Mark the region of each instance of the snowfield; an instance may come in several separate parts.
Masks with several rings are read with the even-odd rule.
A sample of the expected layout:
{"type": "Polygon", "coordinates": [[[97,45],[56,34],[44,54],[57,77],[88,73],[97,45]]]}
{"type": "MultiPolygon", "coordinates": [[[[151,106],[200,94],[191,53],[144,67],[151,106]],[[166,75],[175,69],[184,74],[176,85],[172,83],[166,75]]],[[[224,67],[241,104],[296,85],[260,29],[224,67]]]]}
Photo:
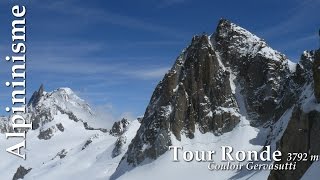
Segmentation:
{"type": "MultiPolygon", "coordinates": [[[[219,179],[247,179],[251,177],[254,179],[258,177],[265,180],[270,173],[267,171],[253,172],[237,171],[212,171],[208,170],[208,166],[209,162],[198,162],[194,161],[190,162],[184,162],[180,157],[180,162],[173,162],[173,151],[169,151],[156,160],[148,164],[137,167],[133,170],[128,172],[119,178],[124,180],[133,179],[153,179],[157,180],[168,179],[192,179],[196,178],[201,179],[215,179],[219,176],[219,179]]],[[[246,151],[253,150],[260,151],[263,145],[258,143],[257,144],[253,142],[263,142],[262,139],[258,139],[259,129],[251,127],[248,121],[243,117],[240,124],[232,131],[224,134],[220,136],[216,136],[211,133],[202,134],[198,131],[196,131],[194,139],[190,139],[183,136],[181,142],[172,137],[173,146],[182,146],[184,150],[197,151],[201,150],[206,151],[214,150],[217,152],[214,156],[216,164],[221,162],[221,146],[225,146],[227,145],[233,147],[235,151],[238,150],[242,150],[246,151]]]]}

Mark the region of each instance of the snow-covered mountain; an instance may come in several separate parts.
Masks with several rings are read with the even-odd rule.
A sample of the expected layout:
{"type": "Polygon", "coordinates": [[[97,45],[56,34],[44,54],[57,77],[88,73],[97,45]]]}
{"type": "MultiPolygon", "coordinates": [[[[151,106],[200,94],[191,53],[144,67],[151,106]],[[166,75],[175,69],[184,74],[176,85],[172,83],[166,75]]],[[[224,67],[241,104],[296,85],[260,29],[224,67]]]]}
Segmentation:
{"type": "MultiPolygon", "coordinates": [[[[271,145],[273,150],[280,149],[286,151],[292,147],[285,138],[290,138],[293,143],[296,139],[289,133],[292,128],[286,129],[296,117],[295,108],[306,105],[315,106],[313,88],[312,69],[314,58],[309,52],[305,52],[298,64],[291,61],[284,55],[273,49],[262,39],[241,27],[227,20],[221,19],[215,32],[209,36],[204,34],[193,37],[190,45],[180,54],[172,68],[158,85],[153,94],[144,116],[140,127],[127,152],[121,161],[111,179],[137,179],[143,176],[155,179],[171,179],[175,178],[184,179],[191,179],[195,177],[203,179],[251,179],[299,179],[312,162],[297,171],[279,173],[266,171],[251,172],[223,171],[209,172],[206,167],[208,163],[169,163],[172,155],[168,150],[170,145],[180,145],[189,150],[210,150],[214,147],[218,148],[222,145],[232,146],[237,150],[262,150],[265,145],[271,145]],[[306,92],[310,93],[305,97],[306,92]],[[147,169],[157,169],[152,171],[147,169]]],[[[309,149],[303,148],[296,151],[301,150],[307,153],[309,149]]],[[[315,131],[316,136],[319,136],[320,131],[315,131]]],[[[301,110],[308,114],[310,110],[301,110]]],[[[320,153],[318,149],[313,153],[320,153]]]]}
{"type": "MultiPolygon", "coordinates": [[[[298,163],[297,171],[272,171],[268,170],[254,171],[208,171],[208,162],[172,162],[172,152],[168,151],[170,145],[181,146],[186,150],[217,150],[214,161],[221,162],[219,148],[226,145],[231,146],[236,150],[250,151],[261,151],[266,145],[270,145],[272,151],[279,149],[284,153],[291,152],[309,152],[313,154],[320,154],[319,138],[320,134],[320,50],[303,52],[300,62],[294,63],[284,55],[270,47],[265,41],[243,28],[223,18],[219,22],[215,32],[209,35],[204,34],[193,37],[191,43],[181,53],[171,69],[157,86],[142,118],[131,122],[124,119],[114,123],[112,128],[105,124],[106,120],[97,116],[86,102],[80,98],[70,88],[60,88],[52,92],[45,92],[42,85],[33,95],[28,104],[27,120],[33,121],[33,129],[27,132],[27,161],[20,161],[3,151],[0,152],[0,157],[4,163],[0,163],[0,179],[41,179],[46,180],[67,179],[125,179],[209,179],[268,179],[272,180],[285,179],[313,179],[318,176],[319,162],[298,163]]],[[[3,117],[0,121],[1,133],[12,131],[7,118],[3,117]]],[[[6,140],[4,136],[0,136],[0,142],[3,147],[9,147],[15,142],[6,140]]]]}
{"type": "MultiPolygon", "coordinates": [[[[28,112],[25,116],[33,122],[33,129],[27,132],[27,160],[24,161],[3,151],[0,152],[2,163],[0,163],[0,179],[49,179],[76,179],[107,179],[112,174],[140,124],[137,120],[130,122],[124,119],[119,122],[123,123],[127,126],[121,130],[121,134],[112,134],[110,128],[103,125],[103,120],[99,120],[88,104],[80,98],[69,88],[60,88],[52,92],[45,92],[42,85],[33,95],[28,104],[28,112]],[[119,139],[123,140],[119,144],[119,139]]],[[[0,137],[0,143],[3,148],[7,148],[15,144],[15,140],[7,140],[4,135],[0,137]]],[[[1,133],[8,132],[7,130],[10,125],[5,117],[1,120],[1,133]]],[[[111,129],[116,132],[117,127],[111,129]]]]}

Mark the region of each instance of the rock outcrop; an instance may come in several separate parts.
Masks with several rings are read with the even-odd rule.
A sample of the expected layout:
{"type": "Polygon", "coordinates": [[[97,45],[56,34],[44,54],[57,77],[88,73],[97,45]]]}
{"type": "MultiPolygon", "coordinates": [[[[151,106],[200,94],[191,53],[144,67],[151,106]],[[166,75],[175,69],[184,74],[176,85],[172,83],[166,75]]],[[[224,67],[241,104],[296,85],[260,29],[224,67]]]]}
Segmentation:
{"type": "Polygon", "coordinates": [[[215,36],[212,37],[213,42],[216,46],[221,55],[223,63],[231,67],[232,71],[236,74],[236,81],[239,82],[242,89],[241,94],[245,95],[247,112],[252,125],[260,125],[271,119],[278,119],[291,104],[295,102],[298,97],[292,78],[288,63],[290,63],[288,59],[282,54],[268,46],[266,42],[260,38],[244,29],[226,20],[221,20],[217,28],[215,36]]]}
{"type": "Polygon", "coordinates": [[[40,87],[37,92],[36,90],[31,97],[28,103],[28,106],[32,106],[35,107],[40,100],[41,96],[43,96],[44,91],[44,87],[42,83],[40,87]]]}
{"type": "Polygon", "coordinates": [[[304,85],[305,88],[296,104],[287,127],[277,147],[283,154],[282,160],[277,163],[287,163],[287,153],[308,153],[308,161],[297,161],[297,169],[293,171],[291,170],[278,171],[272,170],[268,179],[273,180],[284,179],[282,180],[300,179],[311,165],[314,162],[310,159],[311,155],[320,155],[320,146],[318,142],[320,142],[320,107],[319,102],[320,72],[318,68],[320,65],[320,55],[319,51],[305,51],[302,56],[300,63],[299,63],[303,69],[301,70],[303,78],[307,80],[304,85]]]}
{"type": "Polygon", "coordinates": [[[126,130],[129,124],[130,124],[128,120],[124,118],[122,120],[115,122],[114,123],[109,133],[114,136],[119,136],[123,134],[126,130]]]}
{"type": "Polygon", "coordinates": [[[115,143],[115,146],[112,152],[112,153],[111,157],[113,158],[119,156],[122,152],[123,154],[123,148],[124,144],[128,143],[127,142],[127,138],[124,136],[119,136],[115,143]]]}
{"type": "Polygon", "coordinates": [[[308,161],[297,161],[296,170],[290,170],[272,171],[268,179],[271,180],[285,180],[300,179],[311,165],[313,161],[310,160],[311,155],[320,155],[320,144],[319,146],[320,138],[320,112],[315,110],[308,112],[304,112],[303,108],[298,106],[294,110],[291,118],[287,128],[283,136],[280,141],[279,146],[279,150],[283,153],[282,160],[277,163],[285,164],[287,161],[287,154],[295,152],[296,153],[308,153],[308,161]]]}
{"type": "Polygon", "coordinates": [[[12,180],[16,180],[23,179],[25,175],[29,173],[32,169],[33,168],[29,168],[27,169],[22,166],[20,166],[17,170],[12,179],[12,180]]]}

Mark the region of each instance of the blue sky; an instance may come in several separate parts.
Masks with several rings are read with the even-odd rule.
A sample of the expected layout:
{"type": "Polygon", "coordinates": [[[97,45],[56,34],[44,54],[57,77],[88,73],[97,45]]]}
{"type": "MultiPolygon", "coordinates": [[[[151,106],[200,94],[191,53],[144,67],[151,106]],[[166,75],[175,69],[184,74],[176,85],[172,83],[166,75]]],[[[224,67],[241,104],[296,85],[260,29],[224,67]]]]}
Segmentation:
{"type": "Polygon", "coordinates": [[[131,1],[127,0],[107,1],[97,0],[87,1],[67,0],[26,0],[0,1],[0,52],[1,56],[0,67],[1,84],[0,89],[0,114],[5,113],[5,108],[10,102],[10,88],[6,88],[4,84],[10,77],[10,63],[5,62],[5,56],[10,54],[11,23],[12,19],[10,7],[14,4],[25,4],[27,8],[27,40],[28,44],[27,81],[27,88],[28,98],[43,83],[47,92],[60,87],[70,87],[82,98],[86,100],[99,111],[110,114],[116,119],[124,115],[132,117],[143,114],[156,85],[171,66],[183,48],[187,46],[193,35],[205,32],[210,34],[215,31],[218,20],[222,17],[226,18],[245,28],[266,40],[270,46],[282,52],[295,62],[304,49],[314,49],[319,46],[317,35],[320,24],[320,0],[302,0],[237,1],[227,0],[222,1],[202,0],[139,0],[131,1]]]}

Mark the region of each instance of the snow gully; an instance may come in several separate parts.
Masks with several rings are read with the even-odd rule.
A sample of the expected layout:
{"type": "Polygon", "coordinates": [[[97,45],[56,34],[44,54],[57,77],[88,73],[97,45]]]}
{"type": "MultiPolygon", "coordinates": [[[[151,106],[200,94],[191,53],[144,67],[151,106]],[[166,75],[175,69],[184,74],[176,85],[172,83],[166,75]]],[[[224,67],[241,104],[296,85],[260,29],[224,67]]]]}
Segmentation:
{"type": "Polygon", "coordinates": [[[8,87],[12,86],[12,107],[6,107],[6,111],[9,112],[11,111],[12,113],[9,118],[12,124],[12,131],[6,133],[6,138],[23,138],[23,141],[6,149],[7,152],[17,156],[21,158],[26,159],[26,154],[23,154],[21,150],[26,148],[26,131],[32,128],[32,123],[27,123],[24,116],[26,112],[26,43],[26,7],[24,6],[14,5],[12,8],[12,14],[15,18],[12,22],[12,43],[11,48],[14,55],[10,56],[6,56],[6,61],[12,62],[12,82],[7,82],[4,84],[8,87]]]}

